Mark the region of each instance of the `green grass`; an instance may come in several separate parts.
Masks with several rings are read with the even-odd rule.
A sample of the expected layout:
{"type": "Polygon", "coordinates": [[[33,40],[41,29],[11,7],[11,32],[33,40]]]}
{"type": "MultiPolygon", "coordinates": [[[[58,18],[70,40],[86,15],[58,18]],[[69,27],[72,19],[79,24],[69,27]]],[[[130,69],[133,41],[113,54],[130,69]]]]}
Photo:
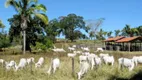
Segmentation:
{"type": "MultiPolygon", "coordinates": [[[[14,72],[13,70],[7,71],[0,65],[0,80],[77,80],[77,77],[76,72],[80,71],[79,70],[78,56],[76,57],[75,58],[75,75],[73,78],[72,73],[72,69],[71,62],[72,62],[71,58],[66,57],[66,53],[47,53],[43,53],[39,54],[35,54],[17,55],[1,55],[0,58],[7,60],[5,61],[14,60],[18,63],[20,59],[20,58],[24,57],[23,58],[33,57],[35,58],[35,62],[37,62],[37,61],[41,56],[45,58],[45,62],[41,69],[35,69],[33,64],[32,66],[33,66],[32,70],[33,70],[31,73],[30,66],[27,66],[25,69],[14,72]],[[59,69],[58,69],[54,75],[52,73],[50,76],[45,72],[48,70],[50,63],[51,57],[55,56],[53,57],[59,57],[61,61],[61,65],[59,69]]],[[[129,72],[128,69],[119,70],[118,67],[117,59],[120,57],[131,57],[137,53],[134,52],[130,54],[127,54],[123,52],[116,52],[112,51],[114,52],[109,52],[112,56],[113,54],[116,60],[115,63],[113,67],[109,65],[103,65],[97,69],[91,70],[89,70],[87,74],[86,73],[82,79],[83,80],[114,80],[115,78],[128,79],[130,78],[141,70],[142,70],[142,66],[140,65],[136,67],[135,68],[133,71],[129,72]]],[[[107,51],[106,53],[108,53],[107,51]]]]}

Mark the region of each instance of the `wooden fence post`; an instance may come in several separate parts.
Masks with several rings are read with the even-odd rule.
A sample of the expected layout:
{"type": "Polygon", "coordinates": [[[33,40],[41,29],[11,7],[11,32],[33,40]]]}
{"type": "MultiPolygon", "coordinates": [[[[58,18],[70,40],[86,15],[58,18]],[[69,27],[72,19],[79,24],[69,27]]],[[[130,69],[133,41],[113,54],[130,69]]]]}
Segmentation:
{"type": "Polygon", "coordinates": [[[74,78],[74,57],[72,57],[72,75],[74,78]]]}
{"type": "Polygon", "coordinates": [[[33,74],[32,67],[32,60],[31,58],[30,70],[31,70],[31,74],[33,74]]]}

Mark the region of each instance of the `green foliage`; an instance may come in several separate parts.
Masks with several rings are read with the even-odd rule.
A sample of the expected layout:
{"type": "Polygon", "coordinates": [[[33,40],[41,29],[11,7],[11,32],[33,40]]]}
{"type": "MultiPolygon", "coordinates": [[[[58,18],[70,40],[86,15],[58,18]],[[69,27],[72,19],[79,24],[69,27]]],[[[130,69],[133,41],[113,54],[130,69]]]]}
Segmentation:
{"type": "Polygon", "coordinates": [[[131,37],[136,36],[140,33],[142,32],[139,32],[138,28],[131,28],[130,25],[126,25],[122,30],[122,34],[123,36],[127,36],[131,37]]]}
{"type": "Polygon", "coordinates": [[[59,20],[55,19],[52,20],[48,22],[50,23],[46,26],[48,27],[45,27],[46,37],[47,35],[48,39],[52,40],[54,43],[56,40],[56,36],[59,35],[61,29],[60,26],[59,20]]]}
{"type": "Polygon", "coordinates": [[[4,28],[5,26],[0,19],[0,28],[4,28]]]}
{"type": "Polygon", "coordinates": [[[111,31],[110,30],[107,34],[107,37],[111,37],[111,36],[113,32],[111,31]]]}
{"type": "MultiPolygon", "coordinates": [[[[38,2],[38,0],[7,0],[6,2],[6,6],[11,6],[16,10],[17,14],[12,17],[14,18],[11,18],[7,21],[9,21],[11,26],[9,31],[10,35],[10,39],[12,42],[14,37],[19,38],[21,37],[19,36],[26,36],[26,50],[31,50],[30,47],[31,43],[33,45],[35,45],[35,42],[39,40],[38,37],[39,33],[40,34],[44,35],[44,31],[45,25],[49,24],[48,23],[48,19],[46,15],[45,14],[46,10],[47,10],[45,6],[41,4],[37,4],[38,2]],[[25,32],[26,30],[26,34],[21,33],[24,32],[25,32]]],[[[23,47],[25,47],[24,45],[23,47]]]]}
{"type": "Polygon", "coordinates": [[[68,15],[61,18],[60,21],[61,31],[64,36],[65,34],[65,38],[71,40],[72,41],[78,38],[80,38],[84,36],[85,35],[79,31],[81,30],[79,29],[82,29],[86,31],[87,27],[86,29],[85,23],[82,16],[78,16],[75,14],[68,14],[68,15]],[[75,36],[79,34],[82,34],[83,36],[75,36]]]}
{"type": "Polygon", "coordinates": [[[115,30],[115,36],[119,36],[119,35],[121,31],[119,30],[115,30]]]}
{"type": "Polygon", "coordinates": [[[97,40],[105,40],[105,35],[106,37],[107,32],[106,32],[102,29],[101,28],[99,32],[97,32],[96,37],[97,40]]]}
{"type": "Polygon", "coordinates": [[[44,42],[36,42],[36,46],[34,47],[36,50],[40,50],[40,49],[44,51],[48,50],[47,49],[52,47],[53,43],[50,39],[46,39],[44,40],[42,41],[44,42]]]}
{"type": "Polygon", "coordinates": [[[4,34],[0,33],[0,48],[4,48],[10,46],[11,45],[8,37],[7,34],[4,34]]]}

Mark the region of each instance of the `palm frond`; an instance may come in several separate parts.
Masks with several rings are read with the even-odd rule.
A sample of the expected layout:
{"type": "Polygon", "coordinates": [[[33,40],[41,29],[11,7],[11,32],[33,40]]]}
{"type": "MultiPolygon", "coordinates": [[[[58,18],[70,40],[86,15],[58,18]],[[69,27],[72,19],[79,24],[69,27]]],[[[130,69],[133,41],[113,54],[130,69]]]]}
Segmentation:
{"type": "Polygon", "coordinates": [[[46,7],[42,4],[39,4],[35,6],[35,9],[41,11],[46,12],[47,11],[46,7]]]}
{"type": "Polygon", "coordinates": [[[16,12],[20,12],[21,11],[20,7],[21,8],[17,1],[13,0],[7,0],[5,3],[5,7],[8,8],[6,7],[12,6],[15,10],[16,12]]]}
{"type": "Polygon", "coordinates": [[[48,23],[48,18],[45,14],[39,13],[35,13],[35,17],[36,16],[40,19],[47,25],[48,23]]]}

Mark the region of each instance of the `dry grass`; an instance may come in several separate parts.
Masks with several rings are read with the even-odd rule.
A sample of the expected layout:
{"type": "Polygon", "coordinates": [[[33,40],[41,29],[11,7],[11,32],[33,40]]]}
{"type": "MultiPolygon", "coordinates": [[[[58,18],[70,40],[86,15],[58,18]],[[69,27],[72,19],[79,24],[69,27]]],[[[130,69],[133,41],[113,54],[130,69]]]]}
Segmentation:
{"type": "MultiPolygon", "coordinates": [[[[35,54],[17,55],[1,55],[0,58],[2,58],[6,60],[6,61],[13,60],[14,60],[18,63],[20,59],[20,58],[24,57],[23,58],[33,57],[35,58],[35,62],[37,62],[37,61],[41,56],[45,58],[45,62],[43,67],[40,69],[35,69],[33,64],[32,70],[34,70],[31,73],[30,66],[27,66],[25,69],[14,72],[13,70],[9,71],[5,71],[5,70],[1,65],[0,68],[0,80],[77,80],[77,78],[76,73],[74,77],[72,75],[72,69],[71,62],[72,62],[71,58],[66,57],[66,53],[53,53],[55,54],[49,53],[42,53],[40,54],[35,54]],[[57,57],[59,57],[61,61],[61,65],[59,69],[58,69],[54,75],[52,74],[49,76],[46,72],[48,69],[50,64],[50,60],[52,56],[57,57]]],[[[134,70],[130,72],[126,69],[125,69],[122,71],[118,69],[118,67],[117,58],[122,57],[131,57],[137,53],[135,53],[127,54],[123,52],[108,52],[112,55],[114,55],[115,59],[116,59],[115,64],[113,67],[108,65],[104,65],[104,63],[100,68],[92,70],[89,71],[87,75],[86,73],[82,79],[83,80],[113,80],[117,78],[125,79],[129,79],[130,78],[135,74],[142,70],[142,66],[140,65],[134,69],[134,70]]],[[[75,57],[75,73],[79,71],[79,68],[78,57],[75,57]]],[[[108,53],[107,51],[106,53],[108,53]]]]}

